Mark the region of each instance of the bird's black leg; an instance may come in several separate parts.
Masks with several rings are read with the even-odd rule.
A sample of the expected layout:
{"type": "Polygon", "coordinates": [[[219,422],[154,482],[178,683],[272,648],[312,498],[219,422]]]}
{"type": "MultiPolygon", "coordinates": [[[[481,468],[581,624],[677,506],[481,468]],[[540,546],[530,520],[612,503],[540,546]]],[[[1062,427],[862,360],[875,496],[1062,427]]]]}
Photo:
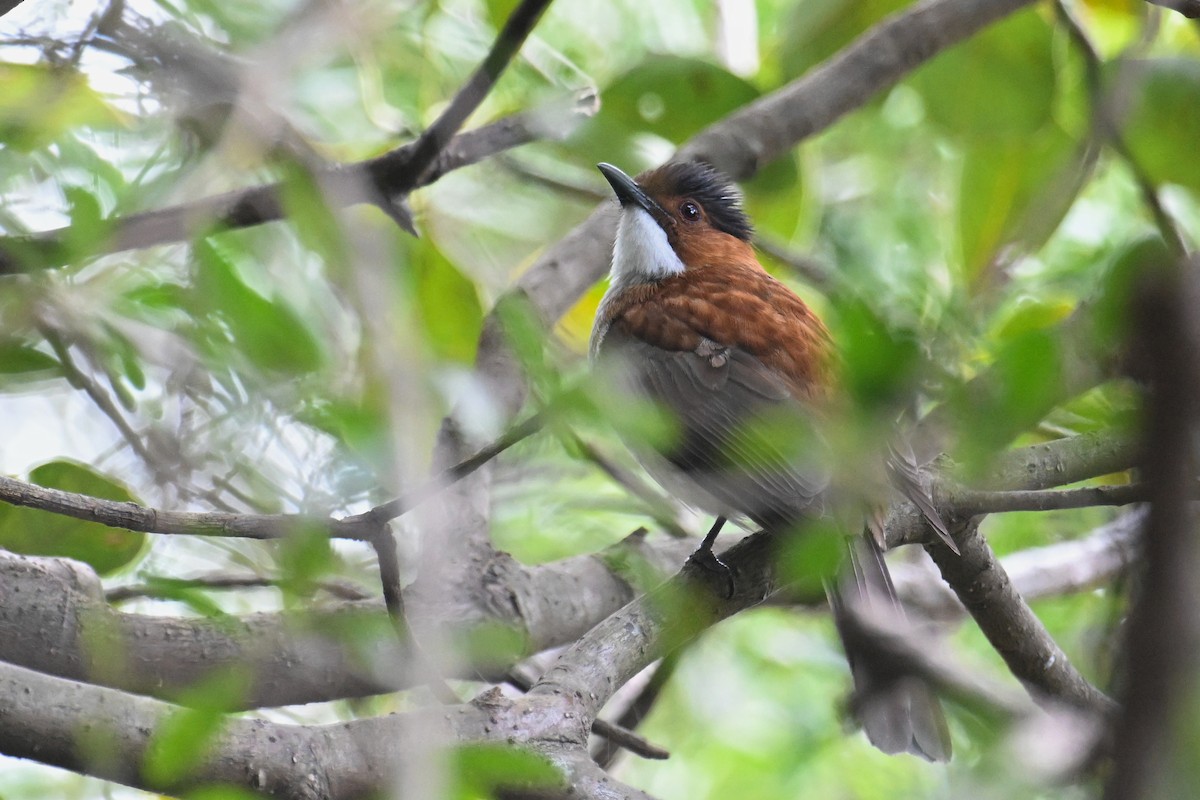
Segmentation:
{"type": "Polygon", "coordinates": [[[726,517],[718,516],[697,550],[689,557],[689,561],[706,570],[723,576],[726,581],[726,597],[732,597],[734,593],[734,582],[732,569],[713,553],[713,546],[718,535],[726,521],[726,517]]]}

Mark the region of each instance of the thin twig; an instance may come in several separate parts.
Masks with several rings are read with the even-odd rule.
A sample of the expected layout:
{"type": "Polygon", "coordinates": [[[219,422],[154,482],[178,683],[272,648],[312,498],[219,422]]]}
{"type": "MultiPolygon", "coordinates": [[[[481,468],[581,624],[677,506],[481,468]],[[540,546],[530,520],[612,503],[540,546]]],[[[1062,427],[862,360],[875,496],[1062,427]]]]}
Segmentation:
{"type": "Polygon", "coordinates": [[[150,533],[245,538],[265,540],[283,538],[299,528],[320,530],[330,537],[370,542],[376,537],[381,526],[435,495],[438,490],[468,475],[509,447],[540,429],[542,422],[540,415],[534,415],[509,431],[498,440],[449,468],[410,494],[384,504],[366,513],[338,519],[313,515],[293,514],[262,515],[221,512],[186,512],[155,509],[130,502],[113,501],[82,494],[43,487],[5,476],[0,476],[0,501],[103,524],[111,527],[150,533]]]}
{"type": "MultiPolygon", "coordinates": [[[[617,717],[615,724],[626,730],[635,730],[656,703],[678,664],[678,654],[673,654],[666,657],[655,667],[649,680],[637,695],[617,717]]],[[[612,765],[620,751],[622,744],[606,737],[599,745],[592,750],[592,758],[602,768],[607,769],[612,765]]],[[[597,722],[603,722],[602,718],[597,718],[597,722]]]]}
{"type": "Polygon", "coordinates": [[[441,150],[485,98],[504,70],[530,34],[551,0],[522,0],[519,6],[510,14],[487,56],[439,117],[417,140],[410,155],[403,164],[387,162],[382,166],[382,173],[400,194],[414,187],[441,150]]]}
{"type": "MultiPolygon", "coordinates": [[[[156,577],[145,583],[114,587],[105,591],[105,600],[113,604],[141,598],[172,599],[180,590],[227,590],[247,588],[267,588],[281,586],[280,578],[256,575],[235,575],[224,572],[184,579],[156,577]]],[[[326,581],[317,582],[315,586],[341,600],[354,601],[369,599],[370,594],[349,581],[326,581]]]]}
{"type": "Polygon", "coordinates": [[[377,506],[362,514],[344,518],[338,522],[339,526],[349,528],[362,524],[369,527],[395,519],[431,497],[447,485],[463,479],[514,445],[537,432],[545,425],[545,419],[542,414],[534,414],[510,429],[504,434],[472,455],[458,462],[414,491],[377,506]]]}
{"type": "MultiPolygon", "coordinates": [[[[670,757],[670,752],[652,742],[626,727],[597,718],[592,722],[591,729],[592,733],[607,740],[615,748],[624,749],[644,758],[652,760],[664,760],[670,757]]],[[[519,671],[514,669],[506,677],[508,683],[524,692],[528,692],[535,683],[519,671]]]]}
{"type": "Polygon", "coordinates": [[[159,473],[155,460],[140,437],[125,418],[107,392],[78,367],[71,356],[68,345],[63,340],[59,332],[44,322],[37,322],[37,328],[54,352],[60,364],[65,378],[71,386],[84,392],[104,415],[112,422],[128,445],[148,467],[159,473]]]}
{"type": "MultiPolygon", "coordinates": [[[[1098,138],[1109,145],[1112,149],[1127,165],[1161,236],[1176,257],[1182,258],[1187,254],[1188,248],[1178,225],[1162,204],[1157,189],[1133,153],[1121,133],[1112,111],[1112,98],[1103,91],[1103,61],[1088,35],[1065,2],[1058,0],[1055,4],[1055,10],[1084,59],[1087,84],[1092,106],[1093,120],[1098,138]]],[[[1118,85],[1122,72],[1118,69],[1118,85]]]]}
{"type": "Polygon", "coordinates": [[[979,491],[966,489],[951,489],[945,497],[939,495],[939,506],[959,515],[970,516],[978,514],[1029,511],[1047,511],[1102,506],[1121,506],[1147,501],[1150,488],[1143,482],[1112,486],[1099,486],[1062,490],[979,491]]]}
{"type": "Polygon", "coordinates": [[[811,256],[794,252],[782,243],[769,236],[759,233],[754,236],[754,245],[773,259],[784,265],[799,278],[817,289],[829,290],[839,274],[828,265],[811,256]]]}
{"type": "MultiPolygon", "coordinates": [[[[98,247],[95,254],[105,254],[187,241],[204,230],[245,228],[285,218],[281,198],[282,182],[275,183],[229,192],[170,207],[107,220],[102,227],[113,232],[110,238],[98,247]]],[[[542,109],[514,114],[482,127],[456,135],[411,189],[426,185],[449,171],[473,164],[499,152],[557,133],[556,126],[547,122],[556,117],[577,118],[593,114],[598,106],[594,94],[581,93],[565,104],[560,101],[542,109]]],[[[394,195],[398,188],[390,183],[392,174],[412,157],[415,143],[409,143],[378,157],[353,164],[334,167],[313,177],[323,185],[333,182],[345,191],[327,193],[325,201],[347,204],[376,202],[379,194],[394,195]]],[[[64,261],[64,241],[70,229],[65,227],[26,236],[0,237],[0,275],[54,266],[64,261]]]]}

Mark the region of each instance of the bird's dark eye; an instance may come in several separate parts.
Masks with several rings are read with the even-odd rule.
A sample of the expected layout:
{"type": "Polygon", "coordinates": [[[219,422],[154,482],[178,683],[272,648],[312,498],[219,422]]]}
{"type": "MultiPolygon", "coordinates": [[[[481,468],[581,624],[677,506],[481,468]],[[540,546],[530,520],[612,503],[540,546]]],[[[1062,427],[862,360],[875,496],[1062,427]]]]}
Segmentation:
{"type": "Polygon", "coordinates": [[[690,222],[698,221],[701,217],[701,213],[697,204],[691,201],[685,201],[679,207],[680,213],[683,219],[690,222]]]}

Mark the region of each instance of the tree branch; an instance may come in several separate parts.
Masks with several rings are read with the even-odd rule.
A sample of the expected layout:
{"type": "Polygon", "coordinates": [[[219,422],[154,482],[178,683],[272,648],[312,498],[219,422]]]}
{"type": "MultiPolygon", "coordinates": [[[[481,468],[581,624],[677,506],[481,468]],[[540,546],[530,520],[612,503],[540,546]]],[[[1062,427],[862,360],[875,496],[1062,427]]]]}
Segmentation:
{"type": "MultiPolygon", "coordinates": [[[[388,621],[378,600],[320,607],[301,613],[261,613],[208,619],[118,612],[105,602],[99,579],[88,566],[65,559],[26,557],[0,552],[0,659],[58,676],[169,699],[205,676],[238,667],[252,677],[236,708],[269,707],[373,695],[408,688],[412,678],[396,666],[409,661],[412,652],[385,635],[388,621]],[[121,653],[121,668],[109,669],[95,660],[96,653],[121,653]],[[380,633],[363,642],[354,630],[380,633]]],[[[461,663],[459,677],[500,681],[512,667],[511,659],[571,642],[636,596],[620,562],[637,561],[639,569],[663,576],[673,573],[695,545],[691,539],[650,544],[636,537],[607,553],[570,558],[556,563],[527,567],[500,553],[482,569],[484,579],[456,594],[418,595],[408,601],[418,637],[431,628],[465,640],[480,625],[509,627],[526,649],[494,658],[465,647],[476,656],[461,663]]]]}
{"type": "Polygon", "coordinates": [[[552,0],[523,0],[509,16],[484,60],[434,123],[422,134],[414,145],[410,156],[403,160],[384,160],[379,167],[379,177],[386,183],[394,187],[393,192],[399,194],[406,193],[415,187],[439,153],[488,94],[505,68],[521,47],[552,0]]]}
{"type": "MultiPolygon", "coordinates": [[[[281,199],[282,183],[276,183],[234,191],[159,210],[135,214],[105,222],[105,229],[113,230],[110,238],[97,250],[98,255],[187,241],[203,231],[245,228],[285,218],[281,199]]],[[[596,95],[585,91],[567,103],[559,102],[540,109],[514,114],[480,128],[456,135],[409,189],[429,185],[448,172],[478,162],[497,153],[549,136],[561,137],[571,128],[565,121],[593,115],[598,107],[596,95]]],[[[377,157],[350,165],[332,167],[314,176],[321,185],[337,186],[339,191],[326,193],[326,202],[346,204],[377,203],[380,196],[392,196],[404,187],[392,176],[408,174],[404,168],[413,157],[416,143],[409,143],[377,157]]],[[[64,241],[70,228],[61,228],[27,236],[0,237],[0,276],[59,265],[63,262],[64,241]]]]}
{"type": "Polygon", "coordinates": [[[544,698],[525,698],[514,703],[491,692],[470,703],[327,725],[288,725],[254,719],[227,717],[213,741],[199,744],[195,765],[186,770],[163,771],[145,767],[154,763],[156,733],[162,723],[182,709],[163,702],[49,676],[0,662],[0,706],[5,723],[0,728],[0,752],[153,791],[176,794],[210,784],[234,785],[268,795],[307,800],[340,800],[382,793],[396,777],[399,753],[428,741],[455,743],[487,742],[520,746],[542,755],[561,777],[561,786],[572,786],[575,798],[648,797],[618,784],[582,762],[587,753],[574,741],[580,734],[577,723],[544,698]]]}
{"type": "Polygon", "coordinates": [[[736,578],[733,594],[728,597],[726,579],[689,563],[680,574],[615,612],[569,647],[531,689],[528,696],[558,697],[585,720],[593,720],[614,692],[649,664],[675,650],[718,621],[762,602],[775,588],[773,537],[760,533],[748,537],[722,554],[722,560],[731,567],[736,578]]]}
{"type": "Polygon", "coordinates": [[[1104,791],[1104,800],[1135,800],[1178,796],[1194,783],[1194,763],[1189,754],[1195,723],[1191,715],[1200,696],[1195,678],[1200,671],[1200,542],[1197,538],[1193,477],[1197,468],[1196,436],[1200,426],[1200,400],[1195,393],[1200,381],[1200,320],[1194,306],[1200,299],[1200,258],[1144,274],[1133,301],[1135,348],[1147,355],[1143,367],[1151,382],[1144,416],[1145,444],[1141,469],[1152,491],[1144,538],[1144,573],[1125,628],[1123,706],[1113,726],[1115,765],[1104,791]]]}
{"type": "Polygon", "coordinates": [[[739,181],[751,177],[763,166],[784,154],[797,142],[825,128],[850,111],[860,107],[878,93],[895,85],[908,73],[937,54],[1030,3],[1030,0],[925,0],[885,19],[844,49],[796,81],[749,104],[698,134],[677,154],[680,159],[699,159],[712,164],[739,181]]]}
{"type": "Polygon", "coordinates": [[[1143,482],[1111,486],[1098,486],[1064,490],[1035,490],[983,491],[964,489],[952,489],[944,499],[944,504],[966,517],[990,513],[1025,511],[1047,511],[1102,506],[1121,506],[1147,501],[1151,489],[1143,482]]]}
{"type": "Polygon", "coordinates": [[[543,423],[540,415],[534,415],[515,426],[495,441],[450,467],[409,494],[380,505],[362,514],[339,518],[294,514],[242,514],[226,512],[188,512],[154,509],[130,502],[113,501],[82,494],[44,487],[0,475],[0,501],[128,530],[150,533],[246,538],[265,540],[282,538],[298,530],[313,529],[325,531],[330,537],[372,542],[385,531],[386,523],[428,499],[445,487],[469,475],[508,448],[539,430],[543,423]]]}
{"type": "MultiPolygon", "coordinates": [[[[1140,557],[1140,537],[1146,509],[1140,508],[1123,514],[1111,522],[1096,529],[1083,538],[1020,551],[1001,558],[1001,564],[1020,596],[1027,601],[1084,591],[1106,584],[1127,573],[1140,557]]],[[[906,604],[918,607],[925,615],[937,619],[948,619],[964,614],[965,610],[952,590],[941,580],[931,580],[930,571],[915,564],[893,564],[892,572],[898,592],[906,604]]]]}
{"type": "Polygon", "coordinates": [[[925,548],[946,580],[994,648],[1036,701],[1042,704],[1068,704],[1105,717],[1115,711],[1115,704],[1079,673],[1017,591],[1008,575],[978,529],[978,518],[972,521],[951,523],[951,531],[962,555],[955,555],[941,542],[925,544],[925,548]]]}

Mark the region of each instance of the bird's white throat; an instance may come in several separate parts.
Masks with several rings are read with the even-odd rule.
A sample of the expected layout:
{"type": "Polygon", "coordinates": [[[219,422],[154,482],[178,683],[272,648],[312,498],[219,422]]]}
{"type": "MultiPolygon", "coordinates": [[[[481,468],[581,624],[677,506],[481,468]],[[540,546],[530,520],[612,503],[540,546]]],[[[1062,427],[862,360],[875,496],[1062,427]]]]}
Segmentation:
{"type": "Polygon", "coordinates": [[[613,253],[612,284],[626,284],[659,280],[683,272],[686,268],[671,246],[664,230],[646,210],[630,205],[621,210],[613,253]]]}

